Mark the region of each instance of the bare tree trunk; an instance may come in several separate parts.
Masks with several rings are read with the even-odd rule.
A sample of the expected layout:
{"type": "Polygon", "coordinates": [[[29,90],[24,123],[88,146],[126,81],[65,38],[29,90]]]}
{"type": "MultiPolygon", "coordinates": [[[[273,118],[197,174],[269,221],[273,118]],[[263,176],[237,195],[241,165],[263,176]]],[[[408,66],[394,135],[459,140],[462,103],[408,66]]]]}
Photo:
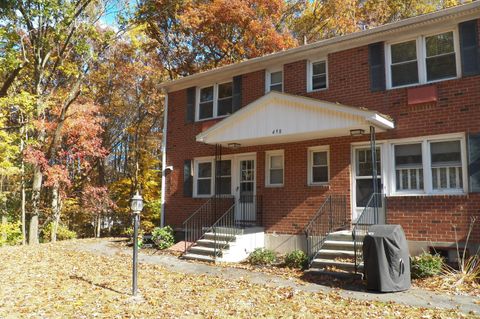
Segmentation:
{"type": "MultiPolygon", "coordinates": [[[[25,179],[25,165],[24,161],[23,156],[22,156],[21,163],[21,212],[22,234],[22,245],[26,245],[26,202],[25,179]]],[[[22,154],[25,148],[25,142],[26,142],[28,138],[27,134],[26,132],[24,137],[23,135],[24,131],[26,131],[25,126],[22,126],[21,148],[20,149],[22,154]],[[25,136],[25,141],[24,139],[25,136]]]]}
{"type": "Polygon", "coordinates": [[[34,169],[32,191],[32,214],[30,219],[29,232],[29,243],[30,245],[39,243],[38,232],[39,225],[40,203],[40,195],[43,177],[43,174],[39,165],[35,165],[34,169]]]}
{"type": "Polygon", "coordinates": [[[96,232],[96,236],[98,239],[101,235],[101,215],[99,215],[98,214],[97,219],[96,228],[97,226],[96,232]]]}
{"type": "Polygon", "coordinates": [[[60,200],[61,202],[58,186],[54,186],[52,190],[52,200],[53,222],[53,226],[51,230],[51,242],[56,242],[57,236],[58,226],[60,218],[61,209],[59,208],[61,207],[60,200]]]}

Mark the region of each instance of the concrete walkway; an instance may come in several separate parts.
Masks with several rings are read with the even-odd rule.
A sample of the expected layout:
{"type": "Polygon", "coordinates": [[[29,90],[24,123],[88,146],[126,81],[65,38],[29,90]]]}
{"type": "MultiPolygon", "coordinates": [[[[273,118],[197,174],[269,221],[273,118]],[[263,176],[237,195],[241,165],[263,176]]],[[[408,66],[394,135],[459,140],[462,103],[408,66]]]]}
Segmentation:
{"type": "MultiPolygon", "coordinates": [[[[149,264],[154,264],[161,265],[174,272],[178,272],[190,274],[205,274],[219,277],[224,279],[231,280],[241,279],[248,280],[252,283],[280,287],[290,287],[298,291],[315,292],[338,292],[342,297],[363,300],[387,302],[394,302],[411,306],[420,307],[437,308],[458,309],[463,312],[467,313],[472,312],[476,314],[480,314],[480,304],[475,304],[480,302],[480,297],[449,295],[429,291],[417,288],[413,288],[405,292],[389,293],[378,293],[367,291],[352,290],[335,288],[312,283],[299,284],[294,280],[289,280],[275,275],[234,268],[222,267],[199,263],[189,262],[170,255],[147,255],[139,252],[139,262],[149,264]]],[[[75,250],[81,250],[101,255],[112,256],[119,253],[131,255],[131,251],[112,246],[108,239],[97,242],[76,243],[75,250]]]]}

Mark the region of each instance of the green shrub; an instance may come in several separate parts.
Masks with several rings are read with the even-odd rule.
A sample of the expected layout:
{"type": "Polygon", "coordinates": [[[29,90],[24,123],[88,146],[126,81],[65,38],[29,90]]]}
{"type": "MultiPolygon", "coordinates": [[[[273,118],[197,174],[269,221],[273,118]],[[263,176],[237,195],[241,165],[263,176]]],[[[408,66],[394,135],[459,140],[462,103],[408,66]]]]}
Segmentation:
{"type": "Polygon", "coordinates": [[[0,222],[0,246],[7,245],[17,245],[21,243],[22,241],[22,237],[21,224],[20,222],[16,222],[12,223],[8,222],[4,224],[0,222]]]}
{"type": "Polygon", "coordinates": [[[275,262],[276,258],[276,255],[274,251],[262,248],[256,248],[250,255],[248,259],[248,262],[253,265],[269,265],[275,262]]]}
{"type": "MultiPolygon", "coordinates": [[[[65,240],[73,239],[77,238],[77,233],[74,231],[70,230],[65,226],[61,224],[59,224],[57,228],[57,235],[56,237],[58,241],[65,240]]],[[[44,242],[47,242],[51,240],[51,235],[54,223],[52,222],[43,228],[42,233],[42,237],[44,242]]]]}
{"type": "Polygon", "coordinates": [[[425,252],[418,256],[412,257],[411,262],[411,272],[412,278],[422,278],[434,276],[440,274],[443,266],[444,261],[442,257],[438,254],[432,255],[429,253],[425,252]]]}
{"type": "Polygon", "coordinates": [[[290,268],[296,268],[301,269],[306,268],[308,260],[308,258],[306,254],[301,250],[294,250],[286,255],[285,258],[285,265],[290,268]]]}
{"type": "Polygon", "coordinates": [[[174,243],[174,237],[173,230],[170,226],[166,226],[162,228],[157,227],[153,230],[152,235],[152,240],[158,249],[165,249],[171,247],[174,243]]]}

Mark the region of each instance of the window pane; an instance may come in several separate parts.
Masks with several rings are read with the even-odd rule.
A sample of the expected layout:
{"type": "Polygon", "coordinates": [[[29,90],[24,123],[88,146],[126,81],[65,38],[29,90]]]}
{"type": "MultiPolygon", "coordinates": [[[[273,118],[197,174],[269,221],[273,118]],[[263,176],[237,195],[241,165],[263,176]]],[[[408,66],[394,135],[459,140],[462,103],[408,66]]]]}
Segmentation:
{"type": "Polygon", "coordinates": [[[201,103],[199,106],[199,119],[202,119],[209,118],[213,117],[213,102],[204,102],[206,103],[201,103]]]}
{"type": "Polygon", "coordinates": [[[231,160],[223,160],[221,161],[217,161],[216,166],[216,171],[218,176],[231,176],[231,160]]]}
{"type": "Polygon", "coordinates": [[[327,152],[323,151],[321,152],[313,152],[313,165],[328,165],[327,154],[327,152]]]}
{"type": "Polygon", "coordinates": [[[218,116],[229,115],[227,114],[232,114],[232,98],[227,98],[218,101],[218,116]]]}
{"type": "MultiPolygon", "coordinates": [[[[364,207],[367,205],[370,198],[373,193],[373,180],[371,179],[357,179],[356,182],[356,206],[359,207],[364,207]]],[[[377,189],[381,191],[381,182],[380,178],[378,179],[377,180],[377,189]]]]}
{"type": "Polygon", "coordinates": [[[328,182],[328,167],[324,166],[320,166],[322,167],[313,167],[312,176],[312,182],[315,183],[324,182],[328,182]]]}
{"type": "Polygon", "coordinates": [[[317,62],[312,64],[312,75],[326,74],[326,65],[325,61],[320,61],[322,62],[317,62]]]}
{"type": "Polygon", "coordinates": [[[270,84],[275,84],[282,83],[282,71],[277,71],[279,72],[274,72],[270,74],[270,84]]]}
{"type": "Polygon", "coordinates": [[[392,86],[398,86],[411,84],[418,83],[418,69],[417,60],[412,62],[404,63],[391,66],[392,80],[392,86]]]}
{"type": "Polygon", "coordinates": [[[231,194],[231,177],[222,177],[217,179],[217,194],[227,195],[231,194]]]}
{"type": "MultiPolygon", "coordinates": [[[[356,172],[357,176],[372,176],[372,163],[371,150],[369,149],[359,149],[361,150],[357,150],[357,168],[356,172]]],[[[381,171],[380,150],[378,147],[376,150],[377,172],[377,176],[379,176],[381,171]]]]}
{"type": "Polygon", "coordinates": [[[460,141],[450,141],[448,142],[438,142],[430,144],[431,148],[431,158],[432,166],[440,166],[443,164],[461,164],[461,152],[460,141]]]}
{"type": "Polygon", "coordinates": [[[409,61],[418,59],[417,58],[416,53],[416,40],[391,45],[391,56],[392,64],[409,61]]]}
{"type": "Polygon", "coordinates": [[[273,169],[279,169],[283,168],[283,156],[281,155],[274,155],[270,157],[270,168],[273,169]]]}
{"type": "Polygon", "coordinates": [[[397,167],[401,166],[403,167],[410,166],[415,167],[422,166],[422,153],[421,144],[412,144],[408,145],[395,145],[395,163],[397,167]]]}
{"type": "Polygon", "coordinates": [[[427,57],[450,53],[454,52],[453,32],[448,32],[446,33],[440,34],[428,37],[425,38],[426,43],[427,57]]]}
{"type": "Polygon", "coordinates": [[[278,85],[274,85],[270,86],[270,91],[274,91],[281,92],[283,91],[282,84],[276,84],[278,85]]]}
{"type": "Polygon", "coordinates": [[[218,95],[219,99],[220,99],[233,96],[232,95],[232,82],[227,83],[221,84],[218,87],[218,95]]]}
{"type": "Polygon", "coordinates": [[[206,163],[199,163],[198,166],[198,177],[203,178],[207,177],[211,177],[212,173],[212,163],[208,162],[204,162],[206,163]]]}
{"type": "Polygon", "coordinates": [[[272,184],[283,184],[283,169],[271,169],[270,172],[270,179],[269,183],[272,184]]]}
{"type": "Polygon", "coordinates": [[[200,195],[210,195],[211,193],[211,179],[201,179],[197,181],[197,193],[200,195]]]}
{"type": "Polygon", "coordinates": [[[211,87],[202,88],[200,91],[200,102],[209,101],[213,101],[213,94],[214,90],[212,85],[211,87]]]}
{"type": "Polygon", "coordinates": [[[452,54],[444,55],[436,57],[427,58],[426,62],[427,72],[427,80],[432,81],[444,78],[454,77],[457,75],[456,70],[456,60],[455,55],[453,52],[452,54]]]}
{"type": "Polygon", "coordinates": [[[326,88],[326,74],[322,75],[313,76],[312,81],[312,89],[314,90],[326,88]]]}

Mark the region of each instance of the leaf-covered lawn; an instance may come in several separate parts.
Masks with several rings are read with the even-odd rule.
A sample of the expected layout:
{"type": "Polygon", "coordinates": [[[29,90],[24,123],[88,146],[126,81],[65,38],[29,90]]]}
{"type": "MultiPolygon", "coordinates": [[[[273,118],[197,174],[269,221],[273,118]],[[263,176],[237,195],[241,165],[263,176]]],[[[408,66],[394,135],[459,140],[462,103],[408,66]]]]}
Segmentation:
{"type": "Polygon", "coordinates": [[[345,299],[334,293],[329,294],[300,292],[289,288],[276,288],[253,284],[245,280],[228,280],[202,275],[189,275],[172,272],[160,266],[148,265],[141,265],[139,272],[139,286],[144,298],[144,302],[132,302],[129,294],[131,287],[131,261],[128,256],[120,255],[106,257],[83,252],[73,251],[71,243],[59,243],[57,244],[45,244],[34,247],[10,247],[0,248],[1,265],[0,270],[0,318],[203,318],[402,318],[453,318],[474,317],[454,311],[414,308],[391,303],[368,302],[345,299]]]}

